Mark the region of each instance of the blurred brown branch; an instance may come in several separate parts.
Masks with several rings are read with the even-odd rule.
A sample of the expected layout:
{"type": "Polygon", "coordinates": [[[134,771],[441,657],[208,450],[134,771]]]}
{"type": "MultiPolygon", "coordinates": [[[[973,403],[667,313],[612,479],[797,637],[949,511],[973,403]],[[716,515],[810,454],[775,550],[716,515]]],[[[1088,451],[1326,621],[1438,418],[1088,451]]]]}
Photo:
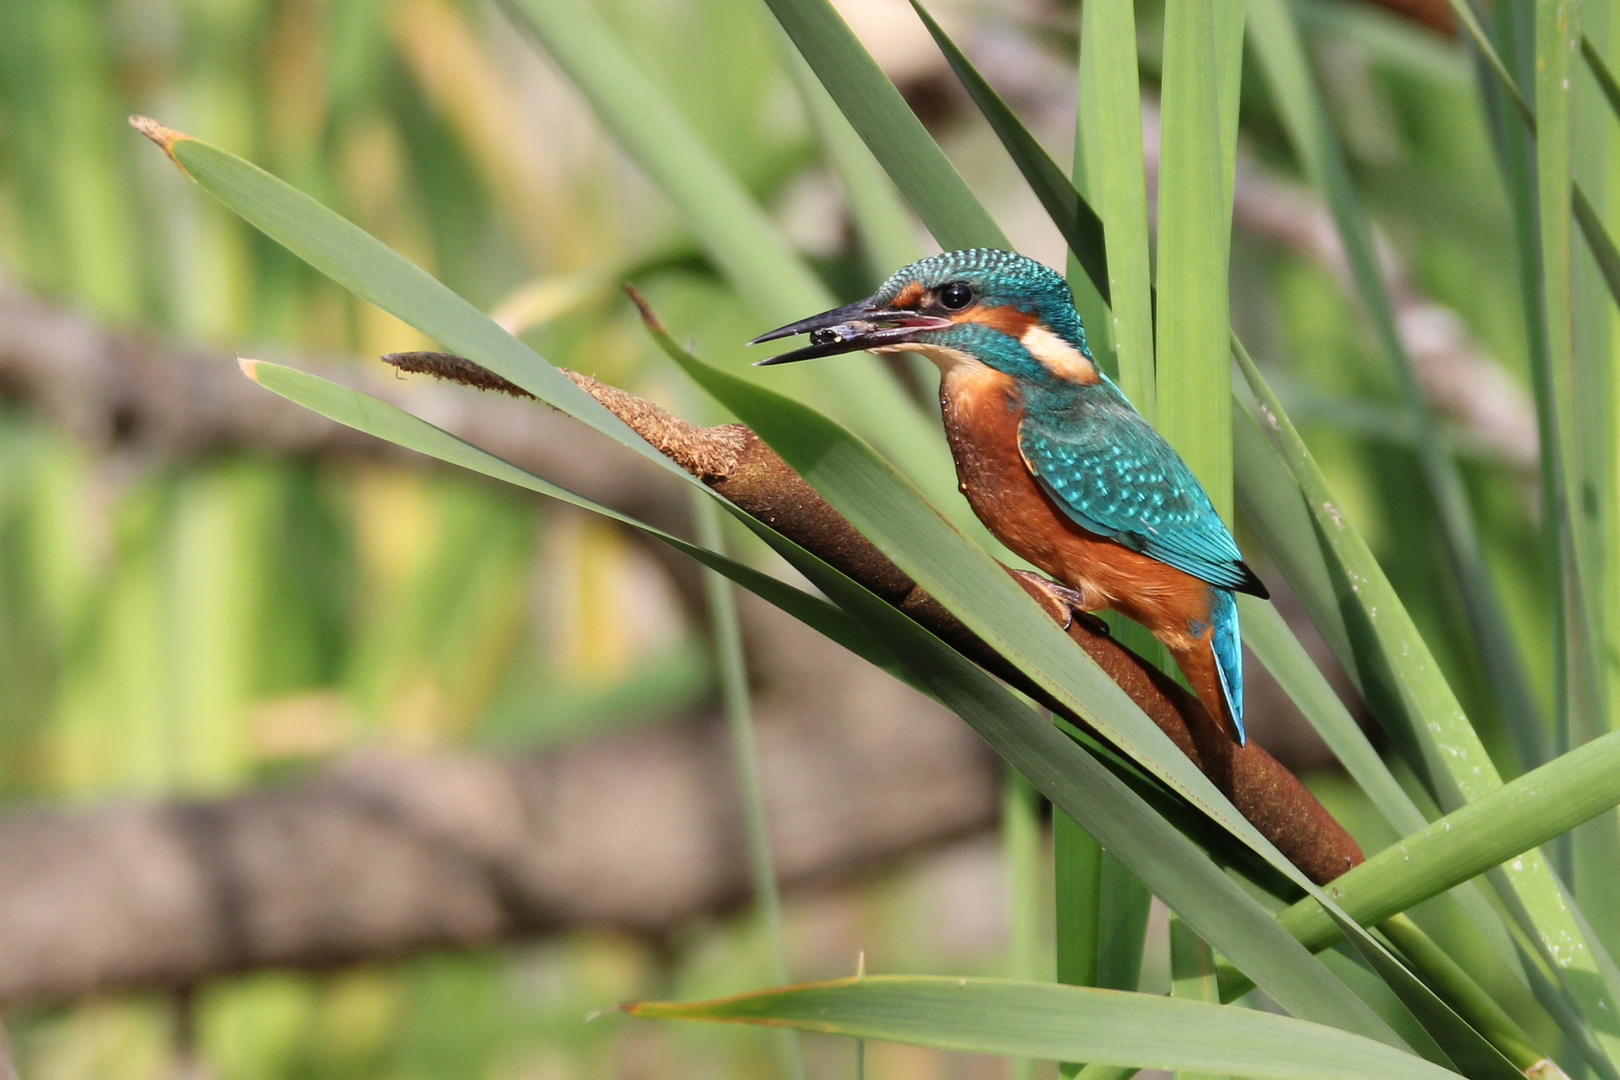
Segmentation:
{"type": "MultiPolygon", "coordinates": [[[[421,456],[345,428],[261,390],[243,377],[227,352],[174,341],[149,332],[110,327],[0,281],[0,394],[22,400],[98,453],[120,457],[185,457],[240,448],[284,453],[401,458],[420,463],[421,456]]],[[[518,402],[390,376],[375,365],[302,355],[291,361],[297,366],[388,400],[467,438],[526,469],[666,527],[685,521],[685,502],[656,469],[561,415],[518,402]]]]}
{"type": "MultiPolygon", "coordinates": [[[[91,811],[42,809],[0,819],[0,1001],[65,999],[128,988],[181,988],[236,971],[268,966],[311,968],[504,941],[570,928],[595,927],[658,935],[747,901],[749,878],[725,730],[711,718],[693,717],[504,760],[487,755],[363,752],[304,783],[205,801],[125,804],[91,811]]],[[[777,869],[788,888],[844,879],[994,824],[1001,776],[991,756],[964,725],[880,672],[764,605],[749,601],[743,612],[764,663],[756,705],[759,754],[777,869]]]]}

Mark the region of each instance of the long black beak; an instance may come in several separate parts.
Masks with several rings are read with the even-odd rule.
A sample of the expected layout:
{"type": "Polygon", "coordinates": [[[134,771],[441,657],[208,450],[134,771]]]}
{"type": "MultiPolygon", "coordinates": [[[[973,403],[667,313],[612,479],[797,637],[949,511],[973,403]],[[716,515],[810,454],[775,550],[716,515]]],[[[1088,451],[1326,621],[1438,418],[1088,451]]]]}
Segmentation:
{"type": "Polygon", "coordinates": [[[777,365],[902,343],[921,330],[945,328],[954,325],[949,319],[900,309],[888,309],[869,298],[821,313],[766,333],[750,341],[750,345],[803,334],[810,334],[810,344],[799,349],[756,362],[755,366],[777,365]]]}

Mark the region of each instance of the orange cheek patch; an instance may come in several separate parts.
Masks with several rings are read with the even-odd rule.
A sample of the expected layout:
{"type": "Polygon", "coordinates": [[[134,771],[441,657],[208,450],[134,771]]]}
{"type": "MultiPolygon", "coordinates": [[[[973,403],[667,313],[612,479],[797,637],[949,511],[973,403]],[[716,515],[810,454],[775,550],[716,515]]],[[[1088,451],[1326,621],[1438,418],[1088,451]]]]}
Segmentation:
{"type": "Polygon", "coordinates": [[[1002,332],[1014,338],[1021,338],[1027,329],[1035,325],[1037,320],[1034,314],[1009,305],[1003,305],[994,307],[974,307],[951,317],[957,322],[973,322],[982,324],[1002,332]]]}

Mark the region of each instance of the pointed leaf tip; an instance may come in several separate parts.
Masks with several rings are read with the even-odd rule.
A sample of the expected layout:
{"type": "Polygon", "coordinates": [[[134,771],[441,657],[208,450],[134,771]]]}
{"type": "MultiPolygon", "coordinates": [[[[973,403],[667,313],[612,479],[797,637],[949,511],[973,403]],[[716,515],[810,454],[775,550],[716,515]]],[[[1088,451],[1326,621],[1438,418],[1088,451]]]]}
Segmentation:
{"type": "Polygon", "coordinates": [[[649,330],[655,334],[667,334],[666,328],[643,295],[630,282],[625,282],[622,287],[625,293],[637,307],[643,322],[649,330]]]}
{"type": "Polygon", "coordinates": [[[238,363],[240,368],[244,375],[256,382],[258,381],[258,367],[262,362],[256,359],[242,357],[238,357],[238,363]]]}
{"type": "Polygon", "coordinates": [[[165,126],[150,117],[138,114],[129,116],[128,121],[131,126],[161,147],[174,163],[184,170],[184,166],[175,159],[172,147],[175,142],[193,137],[165,126]]]}

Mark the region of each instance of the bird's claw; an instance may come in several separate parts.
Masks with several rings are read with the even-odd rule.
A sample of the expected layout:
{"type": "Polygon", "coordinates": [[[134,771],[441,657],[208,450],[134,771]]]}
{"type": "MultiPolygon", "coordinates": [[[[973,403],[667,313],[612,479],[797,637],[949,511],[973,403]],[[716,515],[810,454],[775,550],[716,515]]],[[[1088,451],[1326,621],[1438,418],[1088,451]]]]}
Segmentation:
{"type": "Polygon", "coordinates": [[[1103,621],[1089,612],[1084,592],[1053,581],[1043,575],[1025,570],[1008,568],[1010,573],[1061,622],[1062,627],[1066,632],[1078,617],[1088,630],[1107,634],[1107,628],[1103,621]]]}
{"type": "Polygon", "coordinates": [[[1081,625],[1094,634],[1106,637],[1111,635],[1110,625],[1101,617],[1089,611],[1071,608],[1073,618],[1079,621],[1081,625]]]}

